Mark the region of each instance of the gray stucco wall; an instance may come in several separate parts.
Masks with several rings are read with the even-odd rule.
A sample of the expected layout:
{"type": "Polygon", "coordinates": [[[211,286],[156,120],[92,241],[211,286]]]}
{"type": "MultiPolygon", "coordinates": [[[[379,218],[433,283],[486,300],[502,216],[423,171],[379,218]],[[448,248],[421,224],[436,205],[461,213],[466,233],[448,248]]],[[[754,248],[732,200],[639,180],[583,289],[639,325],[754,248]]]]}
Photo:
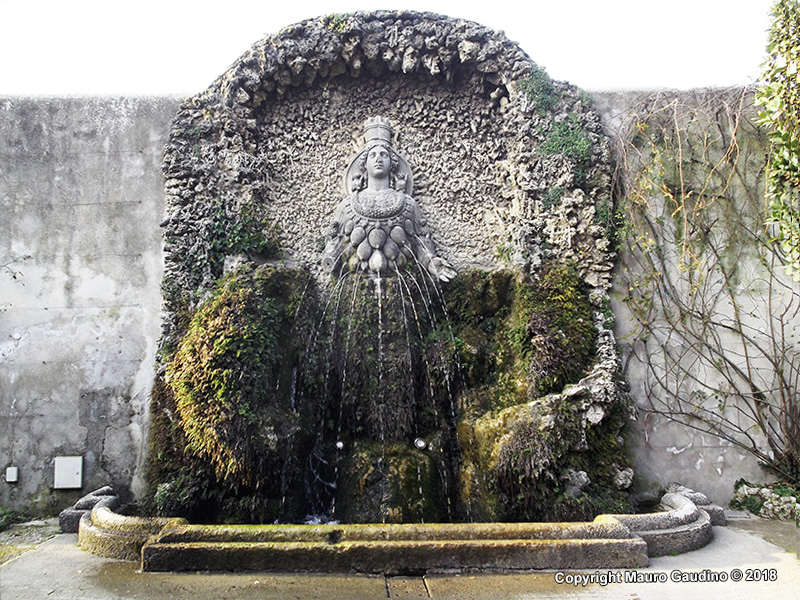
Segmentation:
{"type": "Polygon", "coordinates": [[[43,513],[68,506],[80,491],[52,491],[55,456],[83,455],[83,492],[111,482],[123,492],[138,489],[146,441],[147,412],[159,326],[160,295],[159,286],[162,270],[160,221],[163,217],[162,148],[179,101],[165,98],[1,98],[0,103],[0,206],[4,226],[0,241],[0,467],[18,466],[19,483],[0,482],[0,505],[43,513]]]}
{"type": "MultiPolygon", "coordinates": [[[[142,491],[142,467],[147,449],[147,414],[160,326],[160,283],[163,269],[160,222],[163,218],[162,152],[179,100],[170,98],[0,98],[0,205],[4,227],[0,240],[0,477],[7,465],[19,466],[19,483],[0,482],[0,505],[42,513],[53,512],[70,504],[79,494],[109,483],[134,494],[142,491]],[[53,491],[53,458],[65,455],[83,455],[83,491],[53,491]]],[[[708,493],[717,502],[727,502],[732,493],[732,482],[742,476],[757,479],[763,474],[754,460],[737,449],[699,437],[672,423],[636,422],[630,446],[645,485],[677,480],[708,493]]],[[[599,98],[604,117],[618,117],[630,100],[626,94],[599,98]]]]}

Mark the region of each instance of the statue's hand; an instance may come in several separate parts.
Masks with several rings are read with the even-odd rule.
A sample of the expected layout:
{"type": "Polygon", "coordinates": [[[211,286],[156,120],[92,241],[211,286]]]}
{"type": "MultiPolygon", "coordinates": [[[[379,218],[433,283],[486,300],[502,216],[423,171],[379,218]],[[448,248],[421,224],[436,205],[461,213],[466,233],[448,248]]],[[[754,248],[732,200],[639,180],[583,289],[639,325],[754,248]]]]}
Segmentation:
{"type": "Polygon", "coordinates": [[[434,257],[429,264],[429,269],[439,280],[447,282],[453,279],[457,273],[447,261],[440,257],[434,257]]]}

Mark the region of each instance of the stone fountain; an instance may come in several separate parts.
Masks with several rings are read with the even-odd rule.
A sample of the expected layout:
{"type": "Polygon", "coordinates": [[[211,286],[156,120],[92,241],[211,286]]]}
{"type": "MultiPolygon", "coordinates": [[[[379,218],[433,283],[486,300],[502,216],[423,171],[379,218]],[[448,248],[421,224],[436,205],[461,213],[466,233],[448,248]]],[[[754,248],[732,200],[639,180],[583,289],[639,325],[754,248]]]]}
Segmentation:
{"type": "Polygon", "coordinates": [[[146,552],[145,569],[178,568],[174,552],[199,543],[189,568],[264,568],[309,544],[317,549],[296,563],[296,569],[345,568],[386,571],[392,560],[401,570],[466,565],[505,568],[553,567],[568,561],[582,567],[640,566],[648,561],[646,544],[622,520],[606,515],[591,523],[551,525],[531,521],[588,521],[603,513],[633,512],[629,490],[633,476],[621,433],[632,411],[620,383],[607,294],[613,257],[608,234],[611,205],[609,146],[588,96],[567,83],[553,82],[515,43],[478,24],[427,13],[384,12],[326,16],[294,25],[257,43],[207,90],[183,103],[175,120],[163,163],[166,182],[164,329],[152,410],[151,493],[145,508],[156,515],[210,525],[170,524],[146,552]],[[258,546],[257,558],[218,562],[220,545],[258,546]],[[258,528],[219,527],[220,522],[264,524],[258,528]]]}

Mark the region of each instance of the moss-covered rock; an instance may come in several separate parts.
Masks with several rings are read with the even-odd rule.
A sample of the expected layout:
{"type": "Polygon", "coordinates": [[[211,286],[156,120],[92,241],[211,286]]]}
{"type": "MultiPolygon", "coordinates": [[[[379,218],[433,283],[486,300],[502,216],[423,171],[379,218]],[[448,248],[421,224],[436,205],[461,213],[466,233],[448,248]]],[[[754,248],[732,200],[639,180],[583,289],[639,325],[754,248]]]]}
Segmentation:
{"type": "Polygon", "coordinates": [[[458,441],[461,449],[459,475],[460,510],[466,518],[478,520],[547,520],[591,518],[607,507],[619,512],[631,511],[628,493],[616,487],[614,475],[630,466],[619,436],[624,425],[625,403],[615,384],[617,366],[610,331],[599,337],[603,319],[598,316],[579,275],[570,265],[553,262],[543,266],[535,280],[509,271],[463,271],[445,292],[464,376],[459,395],[458,441]]]}
{"type": "Polygon", "coordinates": [[[441,448],[436,443],[423,450],[416,449],[413,445],[396,443],[388,445],[372,442],[357,443],[341,460],[338,483],[347,492],[339,495],[333,517],[344,522],[353,523],[395,522],[402,523],[451,521],[453,516],[447,505],[446,480],[441,476],[447,472],[441,448]]]}
{"type": "Polygon", "coordinates": [[[312,326],[313,300],[307,289],[308,275],[298,270],[245,265],[224,277],[195,312],[174,352],[167,357],[165,372],[154,395],[153,459],[158,463],[151,468],[151,483],[155,489],[154,501],[158,512],[217,521],[222,514],[239,515],[249,520],[268,521],[287,516],[297,509],[302,512],[303,472],[302,449],[313,443],[313,421],[319,407],[307,404],[299,407],[295,402],[296,373],[304,340],[312,326]]]}

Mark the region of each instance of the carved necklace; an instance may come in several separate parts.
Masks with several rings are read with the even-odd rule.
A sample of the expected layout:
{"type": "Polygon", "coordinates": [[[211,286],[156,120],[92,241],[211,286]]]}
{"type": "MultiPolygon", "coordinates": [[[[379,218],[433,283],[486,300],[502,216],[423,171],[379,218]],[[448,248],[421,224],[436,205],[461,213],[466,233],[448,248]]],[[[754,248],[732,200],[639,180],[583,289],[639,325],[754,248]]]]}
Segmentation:
{"type": "Polygon", "coordinates": [[[395,216],[401,213],[406,204],[405,198],[403,194],[394,190],[391,189],[377,192],[365,190],[356,193],[353,199],[353,209],[358,215],[373,219],[384,219],[395,216]]]}

